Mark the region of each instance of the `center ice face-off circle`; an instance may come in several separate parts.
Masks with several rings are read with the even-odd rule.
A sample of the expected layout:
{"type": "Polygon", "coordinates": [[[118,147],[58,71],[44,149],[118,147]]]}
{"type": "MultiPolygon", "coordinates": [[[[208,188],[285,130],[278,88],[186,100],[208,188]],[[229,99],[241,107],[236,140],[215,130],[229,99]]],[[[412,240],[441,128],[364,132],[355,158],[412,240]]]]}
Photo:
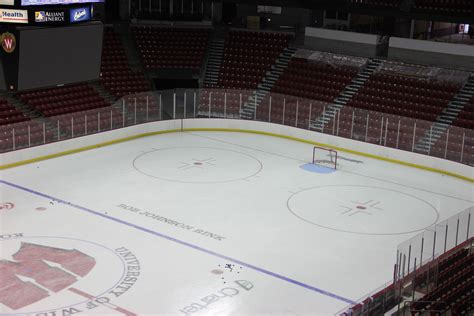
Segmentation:
{"type": "Polygon", "coordinates": [[[439,215],[435,207],[423,200],[413,195],[389,189],[365,186],[347,185],[336,185],[316,187],[303,190],[294,194],[288,199],[287,206],[291,213],[300,219],[311,224],[333,230],[343,232],[370,235],[390,235],[411,233],[425,229],[438,222],[439,215]]]}
{"type": "Polygon", "coordinates": [[[220,183],[231,182],[246,179],[256,175],[263,169],[263,164],[256,158],[248,154],[236,151],[225,149],[209,147],[175,147],[159,149],[139,155],[133,162],[134,169],[147,176],[158,179],[175,182],[190,183],[220,183]]]}

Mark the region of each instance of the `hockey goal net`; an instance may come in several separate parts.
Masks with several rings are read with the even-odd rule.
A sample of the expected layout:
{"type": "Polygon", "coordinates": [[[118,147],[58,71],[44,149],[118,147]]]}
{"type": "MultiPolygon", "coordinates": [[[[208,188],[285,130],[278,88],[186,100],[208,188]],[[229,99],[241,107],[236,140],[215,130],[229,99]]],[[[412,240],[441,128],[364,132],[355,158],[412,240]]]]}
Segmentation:
{"type": "Polygon", "coordinates": [[[337,169],[337,165],[338,155],[337,151],[332,149],[321,147],[315,146],[313,149],[313,158],[312,163],[315,164],[325,166],[330,168],[337,169]]]}

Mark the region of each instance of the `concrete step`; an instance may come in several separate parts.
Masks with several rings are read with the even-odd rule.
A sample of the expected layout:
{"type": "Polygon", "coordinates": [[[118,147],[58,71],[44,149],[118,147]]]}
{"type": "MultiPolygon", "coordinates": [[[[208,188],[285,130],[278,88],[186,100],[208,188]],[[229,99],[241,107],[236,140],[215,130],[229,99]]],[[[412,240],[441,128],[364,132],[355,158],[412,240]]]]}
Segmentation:
{"type": "Polygon", "coordinates": [[[346,89],[346,90],[341,93],[341,95],[346,95],[351,97],[356,94],[356,92],[349,90],[346,89]]]}
{"type": "Polygon", "coordinates": [[[468,102],[466,101],[469,101],[470,98],[469,97],[465,97],[457,95],[454,97],[454,100],[464,101],[468,102]]]}
{"type": "Polygon", "coordinates": [[[460,113],[460,109],[448,108],[443,111],[448,114],[455,115],[459,114],[460,113]]]}
{"type": "Polygon", "coordinates": [[[439,131],[443,131],[446,130],[446,129],[449,125],[448,124],[436,122],[437,123],[433,124],[433,130],[439,131]]]}
{"type": "Polygon", "coordinates": [[[443,113],[439,115],[439,118],[450,119],[452,120],[453,119],[457,116],[455,115],[454,115],[446,113],[447,114],[443,113]]]}
{"type": "Polygon", "coordinates": [[[444,122],[448,124],[449,124],[453,121],[452,120],[444,118],[439,118],[438,120],[442,122],[444,122]]]}

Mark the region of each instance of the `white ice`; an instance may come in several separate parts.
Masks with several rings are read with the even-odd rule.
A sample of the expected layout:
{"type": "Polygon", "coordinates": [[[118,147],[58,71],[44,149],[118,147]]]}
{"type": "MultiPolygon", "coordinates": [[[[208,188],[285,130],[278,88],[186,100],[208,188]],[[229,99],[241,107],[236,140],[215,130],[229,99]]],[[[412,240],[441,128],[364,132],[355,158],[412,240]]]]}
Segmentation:
{"type": "MultiPolygon", "coordinates": [[[[214,315],[331,315],[392,279],[397,245],[428,227],[474,205],[474,190],[472,184],[448,176],[340,152],[338,170],[331,174],[312,173],[299,168],[312,159],[312,145],[278,138],[244,133],[194,132],[153,136],[1,171],[1,202],[15,205],[0,209],[0,260],[14,261],[12,257],[24,243],[78,251],[95,259],[96,265],[85,277],[74,275],[78,282],[55,294],[30,277],[29,282],[49,292],[47,297],[21,308],[13,309],[1,303],[6,294],[21,297],[19,289],[0,287],[0,313],[5,314],[29,314],[62,315],[64,310],[85,314],[214,315]],[[127,267],[132,274],[125,282],[127,267]]],[[[49,265],[56,269],[69,270],[49,261],[49,265]]]]}

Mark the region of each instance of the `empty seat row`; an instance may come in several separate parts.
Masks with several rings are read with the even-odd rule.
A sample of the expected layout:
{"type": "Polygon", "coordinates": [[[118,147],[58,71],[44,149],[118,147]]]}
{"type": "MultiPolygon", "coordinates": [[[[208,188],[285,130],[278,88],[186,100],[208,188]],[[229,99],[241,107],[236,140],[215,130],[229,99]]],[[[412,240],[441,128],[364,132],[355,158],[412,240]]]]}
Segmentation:
{"type": "Polygon", "coordinates": [[[106,28],[104,35],[104,41],[102,57],[101,72],[101,81],[104,87],[113,95],[118,98],[122,97],[129,94],[135,94],[150,90],[149,85],[143,74],[139,72],[133,71],[128,63],[128,59],[123,46],[119,38],[115,33],[112,28],[106,28]]]}
{"type": "Polygon", "coordinates": [[[146,69],[189,69],[197,72],[202,66],[207,46],[209,35],[209,31],[205,29],[196,29],[170,28],[141,26],[132,28],[132,33],[136,42],[140,57],[146,69]]]}

